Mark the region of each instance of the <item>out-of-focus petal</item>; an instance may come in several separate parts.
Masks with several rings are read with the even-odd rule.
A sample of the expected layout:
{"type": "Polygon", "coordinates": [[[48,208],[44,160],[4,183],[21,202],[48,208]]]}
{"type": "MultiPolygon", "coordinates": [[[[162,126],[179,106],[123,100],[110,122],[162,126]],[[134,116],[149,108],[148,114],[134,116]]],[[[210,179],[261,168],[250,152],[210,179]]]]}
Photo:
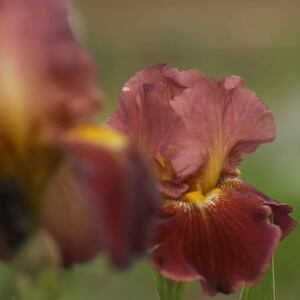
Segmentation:
{"type": "Polygon", "coordinates": [[[55,174],[44,195],[41,212],[42,212],[43,225],[48,232],[52,234],[60,250],[62,261],[64,266],[69,266],[75,262],[83,262],[90,259],[101,250],[101,237],[98,216],[91,203],[84,199],[78,187],[78,183],[74,177],[70,165],[65,165],[55,174]]]}
{"type": "MultiPolygon", "coordinates": [[[[148,245],[152,231],[155,217],[159,209],[159,205],[152,179],[141,157],[137,155],[128,143],[126,138],[112,129],[106,129],[98,127],[82,127],[73,131],[68,138],[65,145],[70,156],[70,164],[72,168],[72,175],[80,196],[80,207],[83,206],[83,216],[90,215],[91,221],[88,217],[83,220],[78,208],[78,220],[73,215],[70,222],[77,222],[79,226],[88,226],[82,243],[71,225],[63,225],[62,233],[65,229],[70,238],[71,242],[75,241],[79,244],[77,250],[73,252],[71,243],[66,244],[67,238],[61,238],[63,246],[67,248],[71,257],[76,253],[75,261],[78,257],[76,251],[86,259],[92,254],[96,253],[101,247],[108,251],[114,264],[118,267],[124,267],[138,256],[144,254],[148,245]],[[91,237],[90,244],[83,242],[91,237]]],[[[49,217],[51,218],[47,229],[57,223],[56,215],[54,211],[49,217]]],[[[67,196],[62,200],[56,196],[57,210],[61,206],[60,201],[67,201],[67,196]]],[[[53,233],[55,237],[60,235],[60,226],[56,226],[57,231],[53,233]]],[[[67,224],[68,213],[63,221],[67,224]]],[[[70,193],[69,198],[73,196],[70,193]]]]}
{"type": "Polygon", "coordinates": [[[190,135],[197,139],[199,143],[197,147],[206,153],[205,164],[198,175],[197,181],[200,182],[204,192],[207,192],[216,186],[220,178],[233,177],[238,175],[236,168],[241,159],[241,154],[253,152],[261,143],[270,142],[274,139],[275,133],[275,127],[272,115],[268,108],[256,95],[256,94],[242,85],[242,79],[237,76],[231,76],[220,81],[210,78],[204,78],[191,88],[186,90],[171,103],[176,112],[181,116],[184,121],[190,135]]]}
{"type": "Polygon", "coordinates": [[[243,284],[252,285],[256,283],[268,266],[274,249],[279,241],[281,232],[278,226],[270,223],[269,219],[271,210],[256,193],[239,191],[229,186],[224,191],[208,200],[210,202],[203,205],[178,201],[167,201],[163,208],[161,222],[158,226],[153,249],[150,260],[154,267],[164,275],[174,280],[187,281],[197,279],[201,281],[205,292],[212,295],[218,292],[231,293],[243,284]]]}
{"type": "Polygon", "coordinates": [[[0,75],[0,89],[1,103],[0,107],[1,121],[1,132],[8,128],[18,139],[27,134],[29,130],[34,130],[36,126],[42,124],[60,127],[84,121],[96,112],[99,105],[96,88],[95,71],[90,59],[75,38],[67,21],[67,6],[65,0],[51,0],[47,1],[33,0],[0,0],[0,32],[1,36],[0,55],[1,66],[0,75]]]}
{"type": "Polygon", "coordinates": [[[23,245],[27,239],[28,236],[32,233],[34,226],[34,214],[31,209],[31,203],[28,203],[28,200],[24,194],[24,188],[15,178],[11,177],[1,178],[0,183],[0,256],[10,259],[23,245]]]}

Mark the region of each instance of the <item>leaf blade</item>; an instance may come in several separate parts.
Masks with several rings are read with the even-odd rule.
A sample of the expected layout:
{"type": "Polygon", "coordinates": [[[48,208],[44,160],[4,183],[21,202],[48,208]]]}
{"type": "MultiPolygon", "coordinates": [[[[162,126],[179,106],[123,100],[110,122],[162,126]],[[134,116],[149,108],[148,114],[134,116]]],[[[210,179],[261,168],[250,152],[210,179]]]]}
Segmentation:
{"type": "Polygon", "coordinates": [[[185,300],[190,286],[190,283],[184,282],[174,281],[165,277],[159,273],[157,271],[155,274],[155,279],[158,293],[160,297],[160,300],[185,300]]]}
{"type": "Polygon", "coordinates": [[[274,265],[274,256],[272,259],[271,265],[266,273],[262,279],[255,286],[251,287],[244,286],[242,289],[239,299],[240,300],[276,300],[275,274],[274,265]]]}

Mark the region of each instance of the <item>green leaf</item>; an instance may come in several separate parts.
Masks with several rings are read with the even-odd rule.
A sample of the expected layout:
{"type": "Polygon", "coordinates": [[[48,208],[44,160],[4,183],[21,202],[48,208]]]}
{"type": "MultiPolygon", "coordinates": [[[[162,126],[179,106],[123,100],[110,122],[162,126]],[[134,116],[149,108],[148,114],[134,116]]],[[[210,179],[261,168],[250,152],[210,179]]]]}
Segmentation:
{"type": "Polygon", "coordinates": [[[275,300],[275,286],[274,265],[274,258],[272,258],[272,262],[270,267],[269,269],[261,280],[254,286],[250,288],[245,286],[242,289],[239,300],[275,300]]]}
{"type": "Polygon", "coordinates": [[[190,284],[191,283],[184,282],[174,281],[163,276],[159,273],[157,271],[155,275],[157,288],[161,300],[184,300],[186,297],[190,284]]]}

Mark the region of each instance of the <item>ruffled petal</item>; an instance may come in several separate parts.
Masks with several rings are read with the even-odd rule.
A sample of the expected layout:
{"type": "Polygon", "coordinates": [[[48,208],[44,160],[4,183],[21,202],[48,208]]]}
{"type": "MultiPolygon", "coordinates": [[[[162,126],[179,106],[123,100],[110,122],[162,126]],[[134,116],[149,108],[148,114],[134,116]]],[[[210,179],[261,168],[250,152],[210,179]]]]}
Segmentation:
{"type": "MultiPolygon", "coordinates": [[[[183,122],[170,105],[170,101],[177,95],[181,93],[183,89],[171,76],[176,77],[171,72],[178,74],[173,69],[169,71],[165,65],[157,65],[139,72],[124,85],[123,92],[120,96],[117,107],[110,118],[103,123],[112,127],[126,134],[142,153],[147,156],[150,160],[154,160],[159,156],[164,160],[155,166],[159,166],[159,172],[164,181],[178,181],[191,174],[197,170],[202,163],[203,153],[198,149],[194,147],[194,140],[188,136],[183,122]],[[163,165],[171,165],[169,169],[163,165]]],[[[174,188],[173,194],[178,189],[174,188]]]]}
{"type": "Polygon", "coordinates": [[[277,201],[272,199],[263,193],[259,191],[254,187],[248,184],[244,183],[242,183],[244,191],[245,190],[247,190],[255,193],[261,197],[266,205],[268,205],[272,210],[272,219],[273,223],[279,226],[282,232],[281,239],[284,239],[293,229],[296,225],[297,224],[296,220],[292,218],[292,217],[288,215],[293,211],[293,207],[287,204],[283,203],[277,201]]]}
{"type": "Polygon", "coordinates": [[[151,84],[165,83],[167,86],[167,97],[163,98],[168,102],[171,101],[177,96],[178,96],[187,88],[192,87],[199,82],[203,77],[202,73],[197,70],[180,71],[176,68],[171,68],[166,64],[157,64],[142,70],[138,72],[131,78],[126,82],[123,88],[123,91],[134,90],[146,83],[151,84]]]}
{"type": "Polygon", "coordinates": [[[64,260],[67,265],[75,261],[81,261],[89,259],[99,251],[101,247],[108,251],[114,264],[118,267],[124,267],[137,257],[144,254],[149,243],[153,227],[155,217],[159,209],[159,205],[152,179],[141,157],[132,149],[123,136],[112,130],[98,127],[82,127],[72,131],[64,144],[69,155],[69,175],[64,176],[52,186],[52,198],[44,200],[46,227],[54,236],[61,247],[64,255],[64,260]]]}
{"type": "Polygon", "coordinates": [[[186,90],[171,103],[176,112],[181,116],[184,121],[190,135],[198,140],[198,147],[199,151],[205,152],[205,164],[198,175],[196,181],[200,182],[204,192],[208,192],[215,187],[217,183],[228,177],[234,177],[238,175],[236,168],[241,159],[241,154],[253,152],[261,143],[270,142],[275,138],[275,127],[272,115],[268,108],[253,92],[242,85],[242,79],[237,76],[231,76],[220,81],[210,78],[203,78],[195,85],[191,88],[186,90]]]}
{"type": "Polygon", "coordinates": [[[165,64],[156,64],[158,65],[151,66],[142,70],[138,72],[131,78],[126,82],[122,90],[124,92],[132,90],[138,90],[145,84],[150,84],[155,85],[161,83],[165,83],[165,92],[163,97],[162,97],[165,102],[169,102],[176,96],[182,93],[185,88],[186,87],[180,83],[175,77],[168,73],[170,71],[169,67],[165,64]]]}
{"type": "Polygon", "coordinates": [[[269,218],[271,214],[271,210],[258,195],[252,192],[239,191],[232,187],[227,187],[222,193],[210,198],[205,205],[178,201],[167,201],[162,210],[162,221],[158,225],[153,250],[150,256],[150,261],[154,267],[164,275],[174,280],[185,281],[200,279],[205,292],[212,295],[218,292],[231,293],[243,284],[252,285],[256,283],[268,266],[274,249],[279,241],[281,233],[279,226],[270,223],[269,218]]]}

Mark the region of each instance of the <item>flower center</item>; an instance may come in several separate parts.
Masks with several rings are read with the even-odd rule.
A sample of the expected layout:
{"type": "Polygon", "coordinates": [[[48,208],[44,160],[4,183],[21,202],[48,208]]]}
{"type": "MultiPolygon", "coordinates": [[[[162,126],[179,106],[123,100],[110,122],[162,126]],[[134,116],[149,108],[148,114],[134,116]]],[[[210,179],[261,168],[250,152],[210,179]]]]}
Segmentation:
{"type": "Polygon", "coordinates": [[[221,192],[221,189],[217,188],[214,188],[209,192],[204,195],[201,191],[194,191],[184,194],[180,200],[185,202],[194,203],[201,205],[209,204],[212,200],[216,198],[221,192]]]}

